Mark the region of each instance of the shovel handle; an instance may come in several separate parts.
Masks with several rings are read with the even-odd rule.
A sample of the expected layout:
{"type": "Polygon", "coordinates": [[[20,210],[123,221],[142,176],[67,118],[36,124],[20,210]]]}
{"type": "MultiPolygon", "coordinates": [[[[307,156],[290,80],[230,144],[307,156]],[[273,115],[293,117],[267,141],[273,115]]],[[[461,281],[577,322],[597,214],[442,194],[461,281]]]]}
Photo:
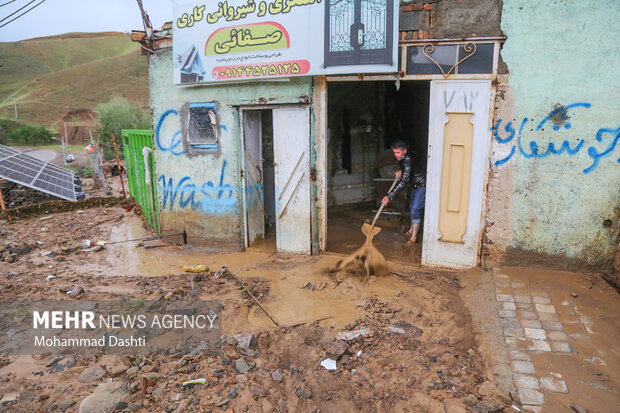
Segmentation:
{"type": "MultiPolygon", "coordinates": [[[[373,229],[378,219],[386,204],[382,202],[380,207],[375,216],[372,222],[369,233],[373,229]]],[[[393,182],[389,190],[388,189],[388,193],[392,191],[396,184],[399,179],[400,178],[396,177],[393,182]]]]}

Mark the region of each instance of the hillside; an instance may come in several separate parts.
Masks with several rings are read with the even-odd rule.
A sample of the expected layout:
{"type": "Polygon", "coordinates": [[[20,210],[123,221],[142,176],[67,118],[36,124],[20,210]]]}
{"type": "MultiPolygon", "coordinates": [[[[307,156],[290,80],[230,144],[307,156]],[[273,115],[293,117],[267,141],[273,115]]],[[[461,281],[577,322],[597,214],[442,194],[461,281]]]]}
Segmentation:
{"type": "Polygon", "coordinates": [[[13,94],[17,95],[18,116],[21,121],[53,127],[69,110],[84,109],[93,110],[98,103],[106,102],[115,92],[144,104],[148,104],[148,70],[146,57],[139,54],[139,45],[131,41],[127,35],[119,33],[103,33],[99,35],[72,33],[63,35],[16,42],[0,43],[0,117],[14,118],[13,94]]]}

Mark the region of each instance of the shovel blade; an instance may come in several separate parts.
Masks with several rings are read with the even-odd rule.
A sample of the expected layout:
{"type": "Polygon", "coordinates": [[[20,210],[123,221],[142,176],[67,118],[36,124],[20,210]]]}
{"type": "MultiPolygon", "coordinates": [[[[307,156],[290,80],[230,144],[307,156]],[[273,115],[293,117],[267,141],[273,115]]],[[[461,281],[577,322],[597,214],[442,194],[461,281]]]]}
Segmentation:
{"type": "Polygon", "coordinates": [[[377,235],[381,230],[381,228],[376,226],[371,230],[371,225],[364,223],[362,227],[362,233],[368,237],[373,237],[377,235]]]}

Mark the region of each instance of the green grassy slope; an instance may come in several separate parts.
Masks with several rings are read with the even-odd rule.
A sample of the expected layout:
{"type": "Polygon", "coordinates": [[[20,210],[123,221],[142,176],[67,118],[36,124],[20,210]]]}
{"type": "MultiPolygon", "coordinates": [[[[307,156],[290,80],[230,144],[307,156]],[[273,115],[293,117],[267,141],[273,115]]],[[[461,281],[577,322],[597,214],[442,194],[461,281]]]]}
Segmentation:
{"type": "Polygon", "coordinates": [[[126,34],[103,34],[99,37],[82,37],[78,34],[73,35],[77,37],[62,38],[56,37],[0,44],[0,117],[14,117],[12,94],[17,95],[19,120],[51,126],[70,109],[93,109],[99,103],[107,101],[115,91],[130,99],[141,100],[148,99],[147,57],[139,55],[139,45],[131,41],[126,34]]]}

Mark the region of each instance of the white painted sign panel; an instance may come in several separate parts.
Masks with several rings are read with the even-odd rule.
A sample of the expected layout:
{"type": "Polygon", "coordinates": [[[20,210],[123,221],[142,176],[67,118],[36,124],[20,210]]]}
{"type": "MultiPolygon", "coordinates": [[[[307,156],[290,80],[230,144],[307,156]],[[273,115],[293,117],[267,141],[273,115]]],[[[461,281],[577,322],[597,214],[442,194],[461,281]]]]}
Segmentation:
{"type": "Polygon", "coordinates": [[[393,0],[228,0],[219,2],[203,1],[174,7],[173,34],[174,84],[189,84],[326,74],[373,73],[391,73],[397,70],[398,1],[393,0]]]}

